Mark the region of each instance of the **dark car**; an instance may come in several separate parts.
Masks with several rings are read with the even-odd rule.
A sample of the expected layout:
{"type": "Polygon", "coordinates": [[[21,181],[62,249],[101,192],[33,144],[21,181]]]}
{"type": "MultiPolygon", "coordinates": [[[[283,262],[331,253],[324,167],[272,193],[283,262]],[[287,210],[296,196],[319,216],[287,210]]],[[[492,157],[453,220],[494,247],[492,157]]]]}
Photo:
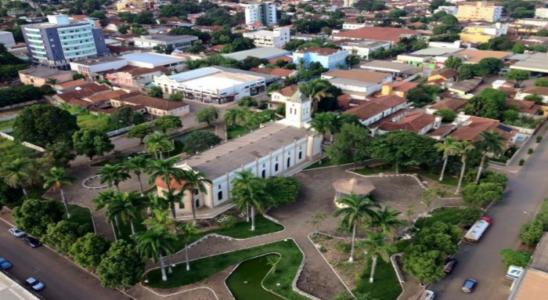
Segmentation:
{"type": "Polygon", "coordinates": [[[445,266],[444,267],[444,273],[448,275],[451,274],[457,265],[458,264],[458,260],[454,259],[448,259],[445,266]]]}
{"type": "Polygon", "coordinates": [[[477,280],[469,278],[467,279],[466,279],[461,289],[464,293],[472,293],[474,290],[477,284],[477,280]]]}
{"type": "Polygon", "coordinates": [[[40,246],[41,244],[42,243],[38,240],[34,238],[27,236],[22,239],[25,243],[33,248],[36,248],[40,246]]]}

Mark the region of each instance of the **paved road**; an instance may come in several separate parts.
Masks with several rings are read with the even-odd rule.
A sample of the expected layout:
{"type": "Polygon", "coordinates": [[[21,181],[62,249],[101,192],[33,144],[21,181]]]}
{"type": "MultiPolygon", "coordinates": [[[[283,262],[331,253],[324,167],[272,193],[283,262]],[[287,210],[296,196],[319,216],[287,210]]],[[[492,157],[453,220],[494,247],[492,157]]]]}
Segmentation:
{"type": "Polygon", "coordinates": [[[510,293],[509,288],[510,283],[504,279],[506,270],[501,261],[500,250],[507,248],[516,249],[520,243],[518,236],[521,225],[529,221],[539,208],[543,199],[548,196],[548,186],[546,182],[546,169],[548,165],[548,144],[544,141],[537,149],[534,154],[527,162],[520,173],[509,176],[509,190],[506,194],[503,201],[493,206],[487,215],[493,218],[494,223],[477,245],[462,244],[461,249],[457,257],[460,262],[454,273],[435,284],[432,288],[437,293],[436,300],[506,300],[510,293]],[[460,287],[467,277],[478,279],[478,286],[474,293],[468,295],[460,292],[460,287]]]}
{"type": "Polygon", "coordinates": [[[0,256],[5,258],[15,265],[7,272],[13,277],[20,282],[24,282],[25,279],[32,276],[43,282],[47,288],[37,294],[47,300],[96,300],[100,299],[117,300],[131,299],[117,291],[101,287],[99,281],[94,277],[73,264],[46,247],[42,247],[33,249],[26,245],[19,239],[8,233],[9,226],[0,220],[0,256]]]}

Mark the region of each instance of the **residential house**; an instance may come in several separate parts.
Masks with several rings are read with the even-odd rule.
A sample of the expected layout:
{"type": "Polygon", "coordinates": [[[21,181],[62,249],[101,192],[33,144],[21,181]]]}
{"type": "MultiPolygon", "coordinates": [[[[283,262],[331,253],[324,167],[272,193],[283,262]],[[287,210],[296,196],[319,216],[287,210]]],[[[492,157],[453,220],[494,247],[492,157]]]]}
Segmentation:
{"type": "Polygon", "coordinates": [[[335,86],[341,88],[346,93],[357,99],[366,99],[366,97],[375,93],[381,90],[383,84],[392,82],[392,75],[388,73],[374,72],[358,69],[352,69],[348,70],[336,70],[324,73],[321,75],[321,79],[325,79],[335,86]]]}
{"type": "Polygon", "coordinates": [[[516,276],[508,271],[506,278],[512,277],[513,281],[510,289],[511,293],[507,300],[544,300],[548,294],[548,234],[544,233],[538,244],[536,246],[534,252],[525,269],[517,276],[516,276]]]}
{"type": "Polygon", "coordinates": [[[113,107],[119,107],[125,105],[136,106],[136,105],[145,107],[148,113],[154,116],[164,116],[168,115],[175,116],[182,116],[186,115],[190,113],[189,106],[188,104],[181,102],[167,100],[148,96],[137,93],[130,93],[119,96],[111,98],[110,102],[113,107]]]}
{"type": "Polygon", "coordinates": [[[442,117],[432,115],[418,111],[402,110],[388,116],[373,124],[369,125],[369,127],[372,136],[380,135],[392,131],[409,131],[421,135],[427,134],[430,131],[438,129],[441,125],[442,117]]]}
{"type": "Polygon", "coordinates": [[[465,108],[466,104],[466,100],[465,99],[455,98],[445,98],[431,105],[424,107],[426,108],[426,112],[430,114],[434,114],[437,111],[442,109],[445,110],[449,110],[458,113],[465,108]]]}
{"type": "Polygon", "coordinates": [[[60,70],[44,67],[38,66],[40,67],[31,68],[23,70],[18,71],[20,80],[24,84],[28,84],[40,87],[46,84],[52,85],[58,83],[63,83],[72,80],[73,72],[60,70]],[[50,82],[51,79],[55,82],[50,82]]]}
{"type": "Polygon", "coordinates": [[[248,71],[266,74],[280,77],[283,79],[285,79],[291,76],[295,76],[299,73],[298,72],[297,70],[291,70],[280,68],[276,68],[272,69],[268,68],[252,68],[248,71]]]}
{"type": "Polygon", "coordinates": [[[262,30],[243,33],[243,38],[249,38],[253,40],[256,47],[268,47],[283,48],[284,45],[290,41],[290,30],[288,25],[284,27],[275,27],[272,31],[266,30],[262,30]]]}
{"type": "Polygon", "coordinates": [[[320,63],[323,67],[327,69],[332,70],[347,66],[346,58],[349,54],[347,50],[342,50],[330,48],[313,47],[295,51],[293,54],[293,62],[298,65],[300,64],[301,60],[304,61],[305,66],[308,67],[312,62],[316,62],[320,63]]]}
{"type": "MultiPolygon", "coordinates": [[[[479,63],[482,59],[487,58],[496,58],[502,60],[506,59],[514,53],[510,52],[500,51],[482,50],[466,49],[455,53],[452,55],[462,59],[463,64],[474,64],[479,63]]],[[[449,57],[449,55],[446,56],[449,57]]]]}
{"type": "Polygon", "coordinates": [[[114,71],[109,71],[105,72],[105,78],[114,85],[115,85],[132,89],[138,89],[149,83],[153,81],[155,76],[159,76],[170,73],[170,70],[162,66],[150,69],[131,66],[126,66],[114,71]]]}
{"type": "Polygon", "coordinates": [[[370,53],[383,47],[385,50],[390,49],[392,43],[388,41],[364,40],[360,41],[355,41],[347,42],[339,44],[343,49],[348,51],[350,55],[357,56],[362,59],[369,60],[370,53]]]}
{"type": "Polygon", "coordinates": [[[542,111],[540,105],[535,104],[535,102],[531,101],[523,100],[519,100],[508,98],[506,99],[507,105],[508,106],[517,106],[519,109],[519,116],[532,117],[540,116],[542,111]]]}
{"type": "Polygon", "coordinates": [[[530,86],[532,87],[527,87],[523,89],[517,93],[515,98],[519,100],[523,100],[528,96],[533,95],[537,95],[542,97],[543,98],[542,102],[545,104],[548,104],[548,87],[542,87],[530,86]]]}
{"type": "Polygon", "coordinates": [[[463,31],[459,34],[461,42],[470,43],[486,43],[493,38],[502,36],[508,34],[508,23],[502,23],[498,22],[493,24],[469,25],[471,26],[464,27],[463,31]]]}
{"type": "Polygon", "coordinates": [[[412,82],[401,81],[399,82],[393,82],[387,83],[382,85],[382,90],[381,88],[380,96],[388,96],[395,95],[404,98],[406,98],[408,92],[419,85],[418,83],[412,82]]]}
{"type": "Polygon", "coordinates": [[[433,74],[429,76],[428,76],[426,84],[438,85],[443,87],[447,87],[448,84],[451,84],[457,81],[459,73],[455,70],[450,68],[444,68],[433,74]]]}
{"type": "Polygon", "coordinates": [[[420,36],[423,34],[421,32],[407,29],[400,28],[380,27],[364,27],[359,29],[344,31],[340,31],[342,32],[331,34],[335,40],[345,39],[360,40],[365,40],[386,41],[390,42],[394,44],[399,42],[401,38],[406,37],[420,36]]]}
{"type": "Polygon", "coordinates": [[[482,79],[478,79],[474,78],[472,79],[466,80],[459,82],[455,83],[449,87],[448,88],[449,91],[453,93],[462,97],[469,97],[471,92],[475,90],[482,82],[482,79]]]}
{"type": "Polygon", "coordinates": [[[387,97],[376,98],[372,101],[365,102],[365,103],[355,107],[352,107],[344,113],[355,115],[358,119],[364,126],[368,126],[400,110],[405,108],[407,104],[406,100],[400,97],[396,96],[385,96],[387,97]]]}
{"type": "Polygon", "coordinates": [[[509,126],[503,124],[497,120],[465,115],[459,115],[457,122],[457,129],[448,135],[455,138],[459,141],[464,141],[477,142],[483,138],[479,135],[483,132],[492,130],[498,132],[505,142],[506,148],[508,148],[518,141],[522,139],[517,130],[509,126]]]}
{"type": "Polygon", "coordinates": [[[174,49],[191,46],[194,42],[198,40],[198,36],[186,35],[177,35],[159,34],[154,35],[142,35],[137,38],[133,38],[134,46],[138,48],[146,48],[148,49],[157,47],[163,49],[167,49],[170,47],[174,49]]]}
{"type": "Polygon", "coordinates": [[[371,61],[360,64],[360,68],[369,71],[387,73],[391,73],[394,79],[400,81],[411,81],[418,77],[421,73],[420,69],[410,65],[402,63],[386,61],[376,60],[371,61]]]}

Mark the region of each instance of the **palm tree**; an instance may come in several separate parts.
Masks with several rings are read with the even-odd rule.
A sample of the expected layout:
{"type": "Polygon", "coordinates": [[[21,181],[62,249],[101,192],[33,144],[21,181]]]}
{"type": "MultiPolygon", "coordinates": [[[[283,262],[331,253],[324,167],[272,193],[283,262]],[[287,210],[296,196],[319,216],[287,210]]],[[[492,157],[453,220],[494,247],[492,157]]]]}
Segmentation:
{"type": "Polygon", "coordinates": [[[177,228],[175,223],[172,218],[169,217],[170,211],[167,209],[163,210],[159,209],[153,209],[152,212],[152,216],[144,221],[142,222],[148,229],[164,231],[175,232],[177,228]]]}
{"type": "Polygon", "coordinates": [[[322,141],[325,140],[325,136],[327,133],[332,134],[331,117],[328,113],[318,113],[316,114],[315,114],[310,124],[310,128],[308,129],[312,129],[318,133],[322,135],[322,141]]]}
{"type": "Polygon", "coordinates": [[[504,147],[504,138],[500,136],[498,132],[492,130],[490,131],[484,131],[479,134],[482,140],[475,142],[475,148],[482,152],[482,157],[475,183],[478,184],[480,179],[487,154],[490,153],[496,156],[502,154],[504,147]]]}
{"type": "Polygon", "coordinates": [[[363,223],[366,221],[372,221],[376,213],[372,208],[380,206],[374,202],[369,196],[359,196],[353,193],[351,195],[337,200],[338,203],[344,207],[339,208],[335,211],[334,216],[337,217],[342,214],[343,215],[342,224],[352,229],[351,251],[349,261],[350,262],[354,262],[354,246],[357,227],[359,223],[363,223]]]}
{"type": "Polygon", "coordinates": [[[312,101],[313,107],[312,111],[317,111],[318,105],[323,98],[332,97],[333,95],[327,91],[330,87],[329,82],[320,79],[316,79],[305,83],[301,84],[300,89],[303,94],[304,94],[312,101]]]}
{"type": "Polygon", "coordinates": [[[251,116],[249,109],[239,107],[241,108],[232,108],[227,110],[224,116],[224,120],[227,125],[230,126],[238,125],[242,126],[244,125],[250,120],[251,116]]]}
{"type": "Polygon", "coordinates": [[[141,196],[144,196],[143,183],[142,185],[141,175],[142,173],[146,173],[148,170],[149,164],[149,160],[147,157],[143,156],[136,156],[126,161],[125,166],[128,170],[133,172],[136,176],[139,182],[139,184],[141,196]]]}
{"type": "Polygon", "coordinates": [[[26,199],[30,198],[29,197],[26,188],[28,186],[32,183],[32,178],[30,173],[30,169],[31,165],[29,159],[22,159],[18,158],[13,161],[4,163],[0,174],[4,179],[5,183],[9,186],[13,188],[20,187],[26,199]]]}
{"type": "Polygon", "coordinates": [[[158,197],[158,196],[153,194],[149,194],[146,201],[149,210],[153,210],[158,209],[163,211],[164,210],[168,210],[169,206],[169,204],[166,199],[162,197],[158,197]]]}
{"type": "Polygon", "coordinates": [[[168,255],[173,253],[176,245],[177,237],[173,232],[152,229],[145,232],[136,234],[134,239],[137,241],[137,245],[136,249],[143,258],[151,259],[154,264],[159,260],[161,269],[162,279],[163,281],[167,281],[167,276],[165,270],[165,266],[163,258],[163,255],[168,255]]]}
{"type": "Polygon", "coordinates": [[[140,218],[143,210],[146,204],[143,197],[141,197],[137,192],[133,191],[132,192],[116,193],[111,204],[109,208],[109,213],[112,209],[113,214],[121,217],[123,222],[129,222],[131,227],[132,234],[135,234],[134,220],[140,218]]]}
{"type": "Polygon", "coordinates": [[[65,198],[64,192],[62,187],[65,185],[71,184],[75,179],[71,177],[67,176],[67,170],[63,168],[52,167],[49,172],[42,175],[45,181],[44,184],[44,189],[48,189],[52,186],[53,191],[60,190],[61,198],[65,207],[67,213],[67,217],[69,220],[71,216],[67,202],[65,198]]]}
{"type": "Polygon", "coordinates": [[[375,215],[373,215],[373,225],[380,228],[381,232],[389,236],[392,241],[394,237],[394,229],[395,229],[405,224],[406,223],[397,217],[402,213],[399,211],[390,209],[390,206],[386,206],[383,210],[377,210],[375,215]]]}
{"type": "Polygon", "coordinates": [[[185,245],[185,250],[186,266],[186,270],[189,271],[190,269],[188,253],[188,244],[192,239],[193,237],[198,231],[195,226],[191,223],[187,223],[185,224],[181,224],[178,228],[183,236],[183,238],[185,245]]]}
{"type": "Polygon", "coordinates": [[[119,187],[119,183],[126,180],[130,178],[130,175],[122,165],[113,165],[107,164],[96,174],[100,176],[100,180],[101,184],[106,183],[110,189],[114,185],[118,191],[120,191],[119,187]]]}
{"type": "Polygon", "coordinates": [[[192,197],[193,191],[197,190],[203,194],[207,194],[206,184],[212,184],[211,180],[207,179],[205,174],[200,172],[192,171],[194,170],[184,171],[184,175],[183,180],[186,182],[183,187],[183,191],[190,191],[191,208],[193,216],[193,224],[196,225],[196,207],[195,202],[192,197]]]}
{"type": "Polygon", "coordinates": [[[46,82],[47,82],[48,85],[55,85],[57,83],[57,79],[53,78],[48,78],[46,82]]]}
{"type": "Polygon", "coordinates": [[[154,132],[154,133],[148,136],[145,140],[145,149],[149,152],[153,152],[156,159],[158,159],[158,153],[160,154],[159,157],[161,159],[163,159],[163,152],[173,151],[174,147],[173,142],[171,141],[169,136],[158,132],[154,132]]]}
{"type": "Polygon", "coordinates": [[[387,237],[385,233],[369,233],[367,240],[364,240],[360,245],[367,251],[367,255],[372,258],[372,262],[369,282],[372,283],[374,282],[374,275],[379,255],[385,262],[389,262],[390,253],[394,251],[394,246],[386,243],[385,241],[387,237]]]}
{"type": "Polygon", "coordinates": [[[105,215],[108,222],[112,224],[114,222],[117,231],[119,236],[121,236],[121,233],[119,225],[118,217],[117,213],[116,208],[111,209],[116,198],[119,193],[111,190],[107,190],[99,193],[92,201],[96,206],[96,212],[103,208],[107,208],[107,212],[105,215]]]}
{"type": "Polygon", "coordinates": [[[462,141],[462,142],[455,143],[453,146],[453,150],[455,154],[461,157],[462,166],[461,171],[460,177],[458,183],[457,190],[456,190],[455,194],[459,194],[466,167],[466,160],[468,152],[469,152],[475,148],[470,142],[466,141],[462,141]]]}
{"type": "Polygon", "coordinates": [[[453,156],[455,153],[454,154],[454,149],[453,147],[456,142],[457,144],[457,139],[453,137],[447,136],[449,137],[446,137],[443,143],[439,143],[435,144],[437,151],[442,152],[443,152],[443,155],[444,161],[442,169],[439,180],[440,182],[444,180],[443,179],[445,171],[449,156],[453,156]]]}
{"type": "Polygon", "coordinates": [[[168,205],[172,213],[173,218],[176,218],[176,210],[175,204],[180,204],[184,195],[185,194],[181,191],[177,193],[175,192],[177,191],[170,190],[166,191],[162,191],[163,197],[162,197],[168,205]]]}
{"type": "MultiPolygon", "coordinates": [[[[179,168],[174,166],[178,161],[178,157],[174,157],[166,160],[161,160],[157,159],[150,162],[149,167],[149,183],[152,184],[156,181],[157,178],[161,178],[166,184],[169,193],[171,194],[172,190],[172,186],[171,181],[174,180],[177,184],[182,184],[182,178],[184,178],[185,174],[183,170],[179,168]]],[[[171,201],[171,207],[174,219],[176,217],[175,210],[175,203],[171,201]]]]}
{"type": "Polygon", "coordinates": [[[232,201],[240,211],[245,211],[249,206],[251,209],[251,231],[255,231],[255,210],[262,214],[265,210],[265,203],[268,203],[271,197],[266,190],[266,185],[265,181],[259,179],[252,174],[250,170],[246,170],[236,173],[237,177],[233,180],[232,201]]]}

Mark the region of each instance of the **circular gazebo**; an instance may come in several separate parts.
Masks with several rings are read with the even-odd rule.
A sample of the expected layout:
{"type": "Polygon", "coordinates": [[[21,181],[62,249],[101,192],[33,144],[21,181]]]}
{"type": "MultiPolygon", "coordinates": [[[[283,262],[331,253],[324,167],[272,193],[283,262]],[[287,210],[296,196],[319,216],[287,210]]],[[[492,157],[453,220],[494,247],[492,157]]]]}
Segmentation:
{"type": "Polygon", "coordinates": [[[362,178],[358,179],[354,178],[348,179],[340,179],[334,182],[333,186],[335,190],[335,195],[334,199],[335,205],[339,208],[345,207],[345,205],[341,205],[338,201],[340,199],[350,195],[353,193],[359,196],[366,196],[370,194],[375,188],[373,184],[368,180],[362,178]]]}

